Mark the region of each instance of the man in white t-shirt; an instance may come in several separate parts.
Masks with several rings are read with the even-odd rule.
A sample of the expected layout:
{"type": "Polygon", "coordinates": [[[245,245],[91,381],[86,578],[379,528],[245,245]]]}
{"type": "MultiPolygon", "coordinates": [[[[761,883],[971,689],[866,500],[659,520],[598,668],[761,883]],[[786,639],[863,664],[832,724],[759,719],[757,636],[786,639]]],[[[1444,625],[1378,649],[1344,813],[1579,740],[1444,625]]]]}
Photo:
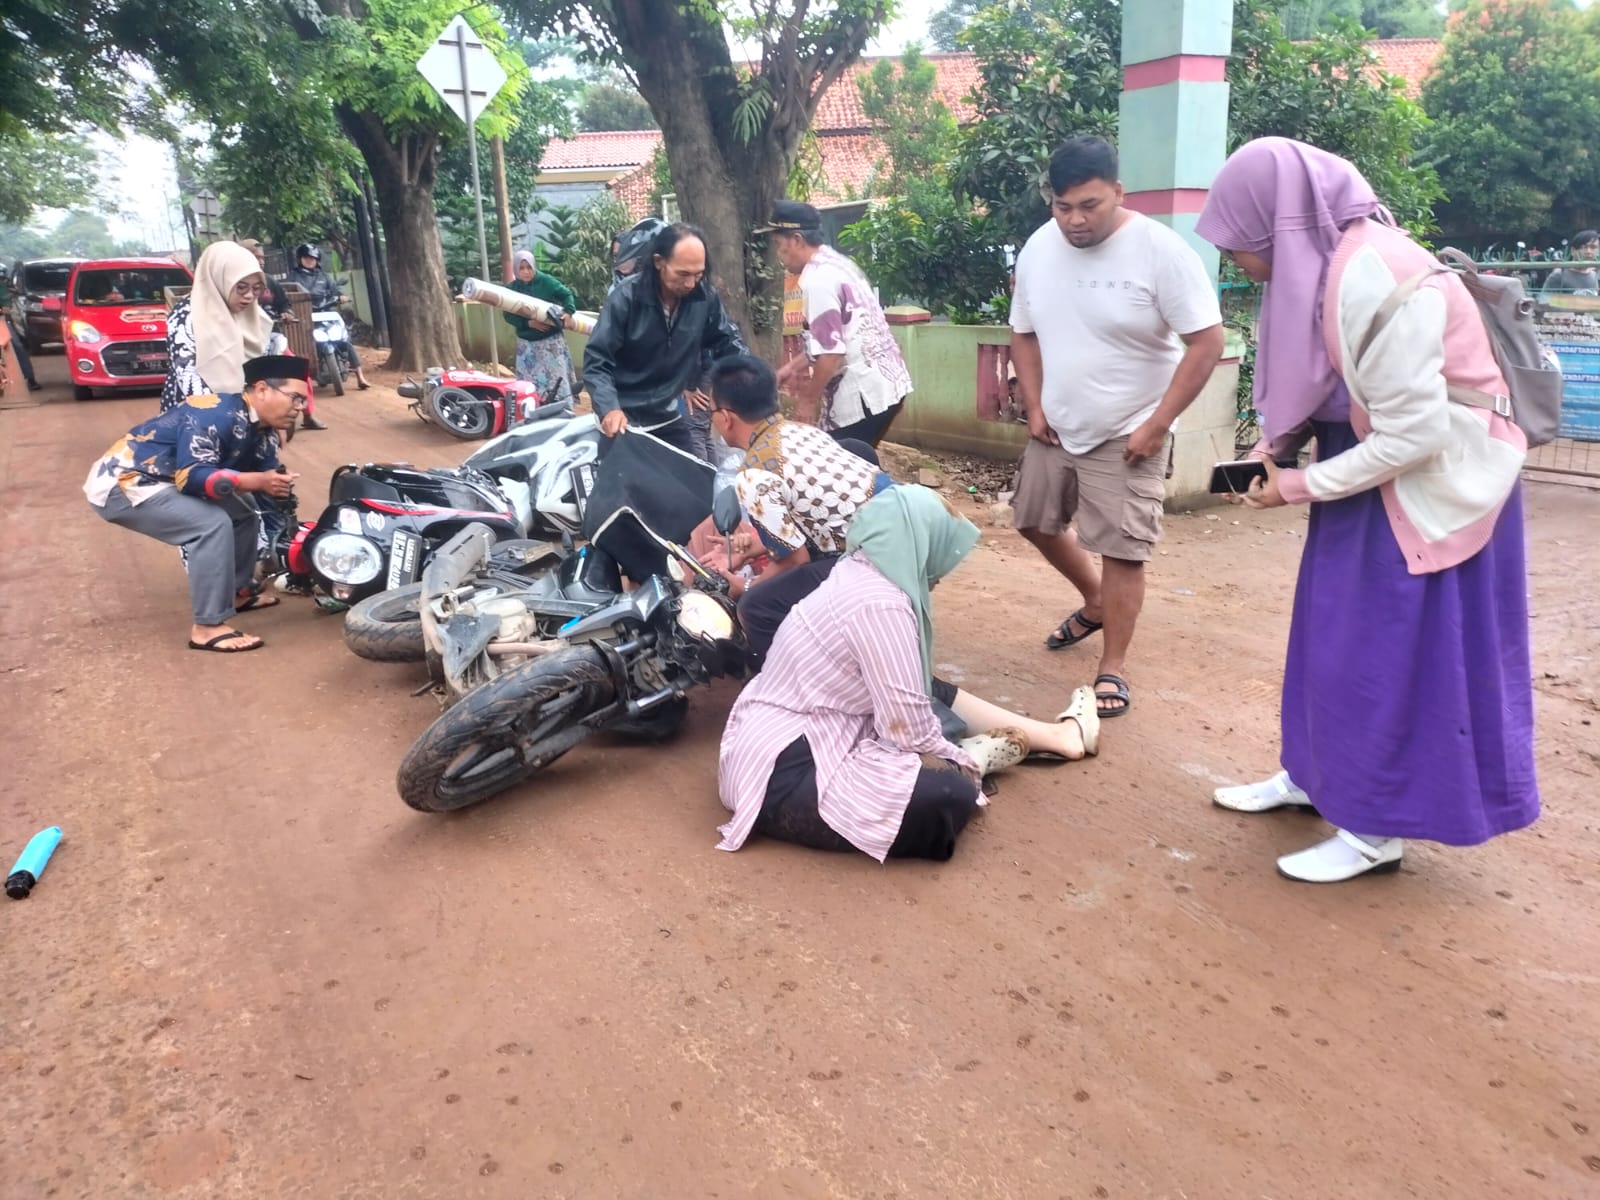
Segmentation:
{"type": "Polygon", "coordinates": [[[1053,218],[1032,235],[1019,255],[1011,310],[1012,354],[1030,433],[1014,502],[1016,528],[1080,591],[1084,602],[1045,641],[1049,649],[1062,649],[1105,631],[1096,687],[1101,717],[1119,716],[1132,706],[1124,665],[1144,596],[1144,567],[1160,537],[1169,432],[1206,383],[1224,348],[1223,330],[1215,288],[1197,252],[1170,228],[1124,207],[1116,150],[1101,138],[1079,137],[1064,143],[1051,158],[1049,173],[1053,218]]]}
{"type": "Polygon", "coordinates": [[[774,202],[770,222],[754,232],[771,234],[774,252],[786,270],[799,275],[805,325],[805,356],[785,365],[778,375],[780,387],[795,389],[795,420],[819,425],[839,440],[855,439],[877,447],[912,388],[909,372],[870,282],[851,259],[825,244],[820,213],[811,205],[787,200],[774,202]]]}

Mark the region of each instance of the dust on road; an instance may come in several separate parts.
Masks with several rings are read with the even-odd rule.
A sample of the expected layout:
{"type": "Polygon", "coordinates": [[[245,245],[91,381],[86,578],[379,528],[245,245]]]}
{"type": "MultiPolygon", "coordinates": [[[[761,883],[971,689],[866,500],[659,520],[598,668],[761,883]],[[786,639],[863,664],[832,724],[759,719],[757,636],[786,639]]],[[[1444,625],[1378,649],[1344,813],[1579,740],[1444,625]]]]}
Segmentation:
{"type": "MultiPolygon", "coordinates": [[[[416,668],[362,663],[344,650],[337,622],[295,602],[238,620],[269,646],[240,658],[187,653],[184,583],[175,552],[96,520],[78,490],[91,461],[156,399],[70,401],[60,357],[40,356],[44,392],[0,413],[0,695],[8,725],[0,814],[5,853],[51,822],[67,837],[32,898],[5,906],[0,1152],[9,1198],[851,1197],[1178,1198],[1592,1197],[1600,1193],[1600,827],[1596,818],[1600,494],[1546,483],[1529,486],[1543,819],[1531,830],[1464,852],[1418,844],[1401,874],[1319,890],[1275,877],[1273,856],[1311,842],[1322,826],[1307,816],[1240,817],[1211,807],[1210,788],[1275,770],[1277,686],[1304,514],[1212,512],[1172,518],[1129,671],[1136,704],[1090,764],[1015,771],[948,864],[890,864],[760,842],[735,856],[716,852],[715,746],[732,688],[696,694],[684,736],[665,749],[592,743],[531,786],[452,819],[407,811],[392,788],[399,757],[436,712],[416,668]]],[[[1049,655],[1041,639],[1072,605],[1037,556],[1008,531],[986,529],[982,547],[938,596],[939,670],[981,695],[1047,715],[1093,675],[1095,646],[1049,655]]],[[[298,437],[287,453],[312,516],[322,480],[346,458],[455,463],[465,451],[383,388],[318,405],[332,431],[298,437]]]]}

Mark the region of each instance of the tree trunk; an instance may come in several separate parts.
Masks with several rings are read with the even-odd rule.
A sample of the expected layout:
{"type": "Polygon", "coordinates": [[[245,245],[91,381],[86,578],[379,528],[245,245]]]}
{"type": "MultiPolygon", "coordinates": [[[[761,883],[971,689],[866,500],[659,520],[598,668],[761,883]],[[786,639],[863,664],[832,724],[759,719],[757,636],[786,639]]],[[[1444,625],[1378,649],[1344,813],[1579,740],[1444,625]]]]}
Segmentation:
{"type": "Polygon", "coordinates": [[[362,155],[372,176],[379,217],[387,245],[392,287],[389,317],[392,347],[387,369],[420,373],[431,366],[459,366],[465,362],[446,275],[435,210],[436,136],[408,134],[393,142],[378,117],[341,107],[336,110],[341,125],[362,155]]]}
{"type": "Polygon", "coordinates": [[[773,106],[761,128],[747,141],[736,130],[733,116],[742,95],[717,7],[615,0],[606,6],[606,22],[660,126],[679,206],[686,220],[704,229],[714,283],[730,314],[752,340],[759,328],[775,340],[781,317],[774,293],[777,275],[752,256],[766,254],[764,246],[751,241],[751,230],[767,219],[772,202],[785,196],[789,171],[824,91],[856,59],[884,13],[881,4],[873,15],[841,23],[811,58],[802,59],[791,37],[765,48],[760,72],[768,80],[773,106]]]}

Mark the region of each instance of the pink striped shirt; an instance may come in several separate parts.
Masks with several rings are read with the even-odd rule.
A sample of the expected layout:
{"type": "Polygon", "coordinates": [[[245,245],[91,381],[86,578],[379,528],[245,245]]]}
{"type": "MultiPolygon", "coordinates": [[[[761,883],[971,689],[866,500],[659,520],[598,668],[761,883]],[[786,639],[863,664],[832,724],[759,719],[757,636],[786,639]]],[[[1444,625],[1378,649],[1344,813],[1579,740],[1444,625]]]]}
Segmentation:
{"type": "Polygon", "coordinates": [[[720,749],[719,791],[733,818],[721,827],[721,850],[741,849],[759,815],[776,758],[799,736],[807,737],[816,765],[819,814],[826,824],[862,851],[883,862],[897,836],[925,753],[976,770],[970,756],[945,739],[923,685],[917,620],[908,597],[862,556],[854,553],[840,561],[826,581],[786,616],[760,675],[740,694],[729,716],[720,749]]]}

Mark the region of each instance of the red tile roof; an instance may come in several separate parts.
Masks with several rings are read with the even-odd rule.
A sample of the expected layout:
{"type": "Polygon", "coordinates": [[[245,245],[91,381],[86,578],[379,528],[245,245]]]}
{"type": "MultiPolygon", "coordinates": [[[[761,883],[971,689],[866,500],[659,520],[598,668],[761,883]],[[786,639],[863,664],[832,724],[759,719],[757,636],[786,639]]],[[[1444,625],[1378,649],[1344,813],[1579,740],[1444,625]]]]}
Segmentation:
{"type": "MultiPolygon", "coordinates": [[[[540,164],[540,171],[617,168],[630,168],[649,161],[661,136],[657,130],[615,132],[581,133],[572,138],[551,141],[540,164]]],[[[860,76],[871,71],[879,59],[871,58],[861,60],[822,95],[813,125],[819,136],[840,133],[860,133],[872,127],[863,110],[858,82],[860,76]]],[[[974,56],[965,53],[926,55],[936,69],[938,95],[960,121],[970,120],[975,110],[965,98],[978,84],[978,72],[974,56]]]]}
{"type": "MultiPolygon", "coordinates": [[[[860,77],[871,72],[880,58],[864,58],[842,76],[821,98],[813,125],[819,134],[867,130],[872,127],[863,110],[858,82],[860,77]]],[[[958,120],[964,122],[972,119],[975,110],[966,98],[978,85],[979,73],[975,58],[971,53],[937,53],[923,55],[934,66],[937,80],[936,93],[958,120]]],[[[888,61],[899,62],[896,55],[888,61]]]]}
{"type": "Polygon", "coordinates": [[[1406,39],[1379,39],[1372,42],[1371,47],[1377,58],[1376,69],[1382,73],[1399,77],[1407,81],[1406,95],[1415,100],[1420,94],[1422,83],[1441,55],[1443,42],[1439,39],[1410,38],[1406,39]]]}
{"type": "Polygon", "coordinates": [[[624,205],[636,222],[651,214],[650,198],[654,188],[654,174],[651,160],[613,179],[607,186],[612,195],[624,205]]]}
{"type": "Polygon", "coordinates": [[[555,139],[547,146],[540,164],[540,171],[612,168],[630,168],[649,161],[662,135],[658,130],[581,133],[571,139],[555,139]]]}

